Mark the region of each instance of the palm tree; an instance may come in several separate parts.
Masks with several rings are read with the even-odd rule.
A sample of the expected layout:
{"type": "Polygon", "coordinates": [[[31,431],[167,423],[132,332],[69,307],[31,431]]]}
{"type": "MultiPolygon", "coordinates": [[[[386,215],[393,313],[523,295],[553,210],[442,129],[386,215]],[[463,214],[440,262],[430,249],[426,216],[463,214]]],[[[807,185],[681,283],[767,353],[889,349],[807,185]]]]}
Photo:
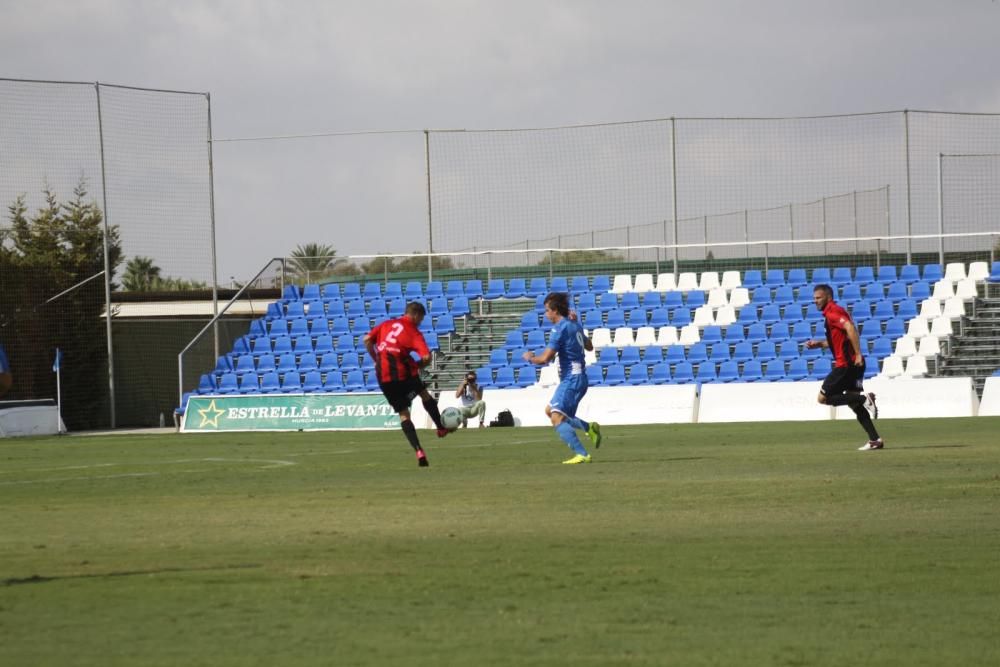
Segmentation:
{"type": "Polygon", "coordinates": [[[307,243],[296,247],[289,257],[288,268],[294,279],[298,282],[307,283],[332,272],[336,267],[347,261],[341,258],[336,258],[336,251],[332,246],[315,243],[307,243]]]}
{"type": "Polygon", "coordinates": [[[136,256],[127,262],[122,282],[125,289],[129,291],[150,291],[154,282],[160,278],[160,267],[156,266],[152,258],[140,256],[136,256]]]}

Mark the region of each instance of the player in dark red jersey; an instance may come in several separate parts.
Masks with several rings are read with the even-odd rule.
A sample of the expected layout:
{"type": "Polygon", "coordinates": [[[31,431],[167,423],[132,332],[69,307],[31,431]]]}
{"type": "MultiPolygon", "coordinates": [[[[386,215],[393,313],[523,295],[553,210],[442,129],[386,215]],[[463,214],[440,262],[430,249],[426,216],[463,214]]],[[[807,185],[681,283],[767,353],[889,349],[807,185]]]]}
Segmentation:
{"type": "Polygon", "coordinates": [[[869,441],[859,449],[863,451],[882,449],[885,444],[876,429],[872,420],[878,416],[874,393],[864,393],[862,384],[865,371],[865,360],[862,353],[858,331],[847,311],[833,300],[833,290],[829,285],[819,284],[814,287],[814,303],[824,316],[826,339],[805,341],[806,348],[828,348],[833,353],[834,361],[830,374],[824,379],[818,398],[818,403],[836,406],[847,405],[856,415],[857,419],[868,435],[869,441]]]}
{"type": "Polygon", "coordinates": [[[429,463],[410,417],[410,407],[414,398],[419,395],[425,409],[436,425],[438,437],[444,437],[448,432],[442,425],[437,402],[428,391],[420,376],[420,369],[431,363],[431,354],[418,327],[426,315],[425,307],[417,301],[408,304],[402,317],[386,321],[372,329],[364,338],[365,347],[375,362],[379,385],[388,402],[399,415],[401,427],[416,455],[419,467],[427,467],[429,463]],[[420,361],[415,361],[410,352],[416,352],[420,361]]]}

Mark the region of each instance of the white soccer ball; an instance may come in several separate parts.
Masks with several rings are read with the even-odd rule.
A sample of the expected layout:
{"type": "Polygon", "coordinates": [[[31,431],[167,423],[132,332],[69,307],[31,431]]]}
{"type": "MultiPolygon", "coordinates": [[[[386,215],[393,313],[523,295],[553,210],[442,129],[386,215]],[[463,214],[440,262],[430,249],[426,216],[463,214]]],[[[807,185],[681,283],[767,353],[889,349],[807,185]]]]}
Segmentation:
{"type": "Polygon", "coordinates": [[[441,421],[443,426],[449,431],[454,431],[462,425],[463,419],[461,411],[454,407],[447,407],[441,413],[441,421]]]}

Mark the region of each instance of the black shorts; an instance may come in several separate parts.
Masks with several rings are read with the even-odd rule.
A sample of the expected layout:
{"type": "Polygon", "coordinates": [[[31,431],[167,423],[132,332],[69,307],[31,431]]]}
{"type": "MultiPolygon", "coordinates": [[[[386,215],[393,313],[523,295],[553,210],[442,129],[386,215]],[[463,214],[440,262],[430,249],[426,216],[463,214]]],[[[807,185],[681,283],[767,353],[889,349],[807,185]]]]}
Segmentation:
{"type": "Polygon", "coordinates": [[[404,380],[396,381],[384,383],[380,382],[379,385],[385,397],[396,413],[399,413],[410,408],[413,399],[423,391],[426,386],[420,377],[412,377],[404,380]]]}
{"type": "Polygon", "coordinates": [[[824,380],[821,389],[821,393],[828,396],[841,394],[847,392],[855,391],[859,392],[863,390],[863,380],[865,372],[865,364],[859,366],[850,365],[842,367],[834,367],[824,380]]]}

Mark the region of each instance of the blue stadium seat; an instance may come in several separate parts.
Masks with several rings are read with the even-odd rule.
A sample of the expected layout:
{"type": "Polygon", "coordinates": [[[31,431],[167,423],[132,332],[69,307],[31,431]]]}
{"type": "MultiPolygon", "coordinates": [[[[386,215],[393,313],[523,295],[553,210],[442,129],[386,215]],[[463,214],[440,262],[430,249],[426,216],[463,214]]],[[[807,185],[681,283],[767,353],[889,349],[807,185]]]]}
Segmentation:
{"type": "Polygon", "coordinates": [[[301,292],[298,285],[293,284],[285,285],[285,286],[282,292],[282,299],[287,302],[296,301],[301,298],[301,292]]]}
{"type": "Polygon", "coordinates": [[[424,297],[423,287],[420,281],[415,281],[411,280],[406,282],[404,290],[404,299],[408,302],[418,300],[422,300],[424,297]]]}
{"type": "Polygon", "coordinates": [[[768,269],[766,272],[765,285],[769,287],[775,288],[779,286],[783,286],[785,283],[785,275],[783,269],[768,269]]]}
{"type": "Polygon", "coordinates": [[[832,276],[829,268],[825,267],[817,267],[812,270],[811,279],[811,285],[824,284],[832,285],[832,276]]]}
{"type": "Polygon", "coordinates": [[[892,339],[886,336],[882,336],[872,340],[871,350],[870,354],[880,360],[893,354],[893,348],[892,339]]]}
{"type": "Polygon", "coordinates": [[[768,361],[764,367],[764,379],[772,382],[779,381],[783,381],[786,379],[785,370],[785,362],[780,359],[774,359],[769,361],[768,361]]]}
{"type": "Polygon", "coordinates": [[[281,392],[284,393],[301,393],[303,389],[302,388],[301,378],[300,373],[296,370],[286,372],[282,375],[280,384],[281,392]]]}
{"type": "Polygon", "coordinates": [[[640,349],[635,346],[627,346],[620,349],[619,362],[626,367],[632,364],[637,363],[641,360],[640,349]]]}
{"type": "Polygon", "coordinates": [[[254,373],[245,375],[239,376],[239,382],[238,393],[242,395],[259,393],[260,389],[258,375],[254,373]]]}
{"type": "Polygon", "coordinates": [[[708,360],[707,346],[702,341],[691,345],[687,350],[686,359],[693,365],[708,360]]]}
{"type": "Polygon", "coordinates": [[[822,380],[830,373],[832,365],[829,356],[821,356],[813,361],[812,367],[810,373],[810,379],[818,380],[822,380]]]}
{"type": "Polygon", "coordinates": [[[494,382],[494,386],[498,388],[506,388],[514,386],[516,382],[515,369],[510,366],[503,366],[495,370],[496,372],[494,382]]]}
{"type": "Polygon", "coordinates": [[[249,373],[256,374],[256,368],[254,362],[254,357],[250,355],[243,355],[238,358],[236,362],[235,372],[239,376],[249,373]]]}
{"type": "Polygon", "coordinates": [[[595,275],[592,280],[591,287],[591,291],[596,293],[609,292],[611,289],[611,283],[609,275],[595,275]]]}
{"type": "Polygon", "coordinates": [[[684,361],[677,364],[673,370],[672,376],[671,380],[672,384],[689,384],[695,382],[693,367],[691,363],[684,361]]]}
{"type": "Polygon", "coordinates": [[[909,284],[913,283],[920,280],[920,270],[918,266],[910,264],[901,266],[899,274],[899,279],[909,284]]]}
{"type": "Polygon", "coordinates": [[[640,300],[641,305],[646,308],[651,310],[652,309],[661,307],[663,304],[662,293],[653,291],[655,292],[646,292],[642,293],[640,300]]]}
{"type": "Polygon", "coordinates": [[[717,381],[716,364],[710,361],[703,361],[698,364],[696,368],[695,379],[698,383],[712,383],[717,381]]]}
{"type": "Polygon", "coordinates": [[[799,303],[793,303],[784,307],[782,311],[782,320],[790,325],[803,319],[803,306],[799,303]]]}
{"type": "Polygon", "coordinates": [[[805,321],[800,321],[793,324],[790,333],[790,338],[797,343],[802,343],[812,338],[812,329],[809,322],[805,321]]]}
{"type": "Polygon", "coordinates": [[[744,341],[736,344],[733,350],[732,359],[738,362],[745,362],[753,359],[753,347],[751,342],[747,341],[744,341]]]}
{"type": "Polygon", "coordinates": [[[328,283],[323,285],[321,291],[321,298],[325,299],[340,298],[343,296],[339,284],[335,283],[328,283]]]}
{"type": "Polygon", "coordinates": [[[340,355],[339,368],[345,372],[356,369],[360,369],[360,363],[359,354],[353,351],[340,355]]]}
{"type": "Polygon", "coordinates": [[[1000,282],[1000,261],[995,261],[991,263],[990,273],[987,279],[990,282],[1000,282]]]}
{"type": "Polygon", "coordinates": [[[730,361],[731,358],[730,353],[730,346],[726,343],[718,343],[711,346],[709,356],[709,360],[718,363],[730,361]]]}
{"type": "Polygon", "coordinates": [[[786,280],[786,284],[794,288],[805,286],[807,283],[807,279],[806,270],[803,268],[793,268],[788,270],[788,274],[786,280]]]}
{"type": "Polygon", "coordinates": [[[508,350],[501,348],[491,350],[487,365],[494,369],[507,365],[508,365],[508,350]]]}
{"type": "Polygon", "coordinates": [[[450,280],[446,282],[445,291],[445,296],[453,300],[456,297],[465,295],[465,286],[461,280],[450,280]]]}
{"type": "Polygon", "coordinates": [[[301,390],[305,393],[317,393],[323,391],[322,380],[322,374],[317,370],[313,370],[306,373],[301,386],[301,390]]]}
{"type": "Polygon", "coordinates": [[[667,384],[671,382],[670,364],[664,362],[660,362],[653,364],[650,368],[650,382],[653,384],[667,384]]]}
{"type": "Polygon", "coordinates": [[[643,361],[649,365],[658,363],[664,360],[664,348],[656,345],[652,345],[641,348],[640,354],[643,361]]]}
{"type": "Polygon", "coordinates": [[[683,293],[679,291],[670,291],[664,293],[662,299],[663,306],[668,309],[680,307],[684,305],[683,297],[683,293]]]}
{"type": "Polygon", "coordinates": [[[366,387],[364,373],[358,366],[358,368],[347,371],[344,378],[344,390],[348,392],[364,392],[366,387]]]}
{"type": "Polygon", "coordinates": [[[763,283],[761,271],[755,269],[745,270],[742,280],[741,286],[750,290],[760,287],[763,283]]]}
{"type": "Polygon", "coordinates": [[[883,284],[895,282],[899,279],[896,266],[892,265],[883,265],[878,268],[877,280],[883,284]]]}
{"type": "Polygon", "coordinates": [[[854,278],[854,282],[863,284],[867,284],[875,282],[875,276],[873,266],[859,266],[855,268],[854,278]]]}
{"type": "Polygon", "coordinates": [[[535,350],[546,347],[547,342],[546,339],[546,331],[542,329],[537,329],[530,332],[526,335],[525,346],[535,350]]]}
{"type": "Polygon", "coordinates": [[[744,363],[741,373],[740,379],[744,382],[754,382],[761,381],[763,378],[762,363],[754,358],[744,363]]]}
{"type": "Polygon", "coordinates": [[[536,367],[533,365],[522,365],[524,366],[517,367],[515,373],[515,384],[519,387],[528,387],[534,385],[537,381],[536,367]]]}
{"type": "Polygon", "coordinates": [[[676,344],[665,347],[665,361],[672,364],[679,363],[685,361],[685,349],[683,345],[676,344]]]}
{"type": "Polygon", "coordinates": [[[859,300],[852,303],[850,307],[851,319],[857,324],[861,324],[872,317],[872,311],[870,302],[863,300],[859,300]]]}
{"type": "Polygon", "coordinates": [[[366,282],[363,287],[361,294],[361,298],[366,301],[378,300],[383,299],[381,284],[378,282],[366,282]]]}
{"type": "Polygon", "coordinates": [[[759,315],[758,321],[765,324],[774,324],[781,321],[782,317],[780,307],[774,303],[769,303],[764,305],[759,315]]]}
{"type": "Polygon", "coordinates": [[[684,297],[684,302],[691,310],[706,304],[707,301],[705,292],[701,290],[691,290],[686,293],[684,297]]]}
{"type": "Polygon", "coordinates": [[[650,315],[648,325],[658,329],[660,327],[670,325],[669,311],[665,308],[659,307],[661,308],[655,308],[650,311],[650,315]]]}
{"type": "Polygon", "coordinates": [[[447,335],[455,332],[456,330],[453,316],[448,312],[437,317],[434,321],[434,332],[440,335],[447,335]]]}
{"type": "Polygon", "coordinates": [[[834,267],[831,278],[831,284],[834,286],[839,286],[846,285],[853,282],[852,276],[850,267],[834,267]]]}
{"type": "Polygon", "coordinates": [[[773,341],[768,340],[759,343],[757,346],[754,357],[759,361],[763,362],[771,360],[777,357],[776,347],[773,341]]]}
{"type": "Polygon", "coordinates": [[[885,293],[885,287],[882,283],[876,282],[872,282],[865,284],[862,290],[862,298],[874,302],[886,298],[885,293]]]}
{"type": "Polygon", "coordinates": [[[256,370],[257,374],[262,374],[266,372],[276,370],[276,359],[274,355],[270,354],[264,354],[257,358],[257,366],[256,370]]]}
{"type": "Polygon", "coordinates": [[[525,341],[523,332],[519,329],[515,330],[512,330],[507,333],[503,348],[507,350],[511,350],[524,347],[525,341]]]}
{"type": "Polygon", "coordinates": [[[567,277],[563,276],[553,276],[551,279],[548,292],[554,292],[569,293],[570,291],[567,277]]]}
{"type": "Polygon", "coordinates": [[[916,281],[910,285],[910,297],[919,303],[925,299],[930,298],[932,294],[931,284],[924,281],[916,281]]]}
{"type": "Polygon", "coordinates": [[[886,291],[886,298],[895,301],[909,298],[909,292],[907,284],[905,282],[897,280],[888,284],[886,291]]]}
{"type": "Polygon", "coordinates": [[[610,386],[625,385],[627,382],[625,371],[625,366],[619,363],[615,363],[608,366],[605,370],[604,384],[610,386]]]}
{"type": "Polygon", "coordinates": [[[627,380],[626,384],[631,386],[644,385],[649,383],[649,374],[648,367],[645,363],[637,362],[626,366],[626,370],[627,380]]]}
{"type": "Polygon", "coordinates": [[[905,299],[899,301],[896,305],[896,316],[907,321],[916,317],[917,317],[918,313],[917,301],[913,299],[905,299]]]}
{"type": "Polygon", "coordinates": [[[691,316],[691,311],[686,307],[679,307],[671,311],[670,316],[670,325],[678,328],[679,329],[682,327],[692,323],[691,316]]]}
{"type": "Polygon", "coordinates": [[[809,375],[808,360],[803,357],[797,357],[789,362],[786,374],[786,378],[791,381],[798,381],[807,379],[809,375]]]}
{"type": "Polygon", "coordinates": [[[767,339],[767,327],[765,323],[761,322],[756,322],[748,327],[746,335],[746,341],[753,343],[757,342],[761,342],[767,339]]]}
{"type": "Polygon", "coordinates": [[[318,359],[315,353],[309,351],[298,357],[297,368],[301,374],[307,373],[311,371],[318,370],[318,359]]]}
{"type": "Polygon", "coordinates": [[[581,294],[590,293],[589,279],[585,276],[580,276],[578,275],[571,278],[570,287],[570,291],[575,294],[581,294]]]}
{"type": "Polygon", "coordinates": [[[625,315],[625,311],[618,309],[614,309],[607,312],[606,322],[605,326],[610,329],[627,326],[625,315]]]}
{"type": "Polygon", "coordinates": [[[377,374],[374,369],[365,370],[365,390],[371,392],[381,391],[378,381],[377,374]]]}
{"type": "Polygon", "coordinates": [[[777,358],[786,361],[798,358],[800,356],[798,343],[792,340],[786,340],[779,345],[778,347],[777,358]]]}
{"type": "Polygon", "coordinates": [[[593,309],[597,309],[596,295],[589,292],[585,292],[574,297],[575,305],[577,310],[580,311],[593,309]]]}
{"type": "Polygon", "coordinates": [[[759,306],[772,303],[772,297],[771,288],[767,287],[758,287],[753,290],[751,294],[751,304],[759,306]]]}
{"type": "Polygon", "coordinates": [[[597,308],[603,312],[607,312],[611,310],[618,309],[618,298],[616,294],[607,292],[597,294],[596,303],[597,308]]]}
{"type": "Polygon", "coordinates": [[[706,325],[701,331],[701,342],[709,344],[718,343],[722,341],[722,328],[717,325],[706,325]]]}
{"type": "Polygon", "coordinates": [[[519,298],[525,298],[527,295],[527,288],[525,278],[511,278],[505,292],[505,297],[510,299],[519,298]]]}
{"type": "Polygon", "coordinates": [[[628,311],[628,310],[640,307],[639,293],[634,292],[628,292],[620,295],[619,300],[619,308],[628,311]]]}
{"type": "Polygon", "coordinates": [[[721,363],[718,370],[718,381],[726,383],[738,381],[739,379],[739,367],[736,361],[729,360],[721,363]]]}
{"type": "Polygon", "coordinates": [[[882,321],[895,317],[895,311],[893,302],[887,299],[883,299],[875,303],[872,315],[873,318],[882,321]]]}
{"type": "Polygon", "coordinates": [[[478,299],[483,297],[484,293],[482,280],[478,279],[470,279],[466,281],[464,289],[464,296],[469,300],[478,299]]]}
{"type": "Polygon", "coordinates": [[[603,367],[596,365],[591,365],[586,367],[585,372],[587,376],[589,386],[599,386],[603,384],[603,367]]]}
{"type": "Polygon", "coordinates": [[[645,308],[638,307],[628,310],[626,318],[626,325],[635,329],[642,327],[647,326],[647,312],[645,308]]]}
{"type": "Polygon", "coordinates": [[[941,264],[934,263],[924,265],[922,269],[921,276],[922,280],[932,284],[942,279],[943,275],[943,272],[941,264]]]}
{"type": "Polygon", "coordinates": [[[403,299],[404,297],[401,283],[397,281],[387,282],[382,293],[385,300],[396,299],[403,299]]]}
{"type": "Polygon", "coordinates": [[[580,317],[582,326],[586,329],[591,330],[595,328],[599,328],[603,326],[603,319],[601,311],[595,308],[583,310],[580,317]]]}
{"type": "Polygon", "coordinates": [[[882,336],[882,321],[877,319],[872,318],[872,319],[867,320],[860,325],[859,338],[863,341],[871,340],[882,336]]]}
{"type": "Polygon", "coordinates": [[[215,393],[217,388],[216,378],[213,373],[207,373],[201,375],[196,393],[200,395],[215,393]]]}
{"type": "Polygon", "coordinates": [[[619,362],[618,353],[617,348],[609,347],[601,348],[596,351],[596,359],[594,363],[599,366],[606,367],[619,362]]]}
{"type": "Polygon", "coordinates": [[[440,281],[431,280],[427,282],[424,288],[424,298],[429,300],[432,299],[444,297],[444,291],[442,282],[440,281]]]}
{"type": "Polygon", "coordinates": [[[795,302],[795,297],[794,288],[790,285],[781,285],[776,289],[771,301],[776,304],[786,306],[795,302]]]}
{"type": "Polygon", "coordinates": [[[839,296],[836,300],[846,307],[848,307],[853,303],[862,299],[861,286],[856,283],[849,283],[841,286],[839,296]]]}
{"type": "Polygon", "coordinates": [[[724,335],[724,341],[734,344],[745,340],[745,330],[743,324],[736,323],[725,326],[724,335]]]}
{"type": "Polygon", "coordinates": [[[340,393],[345,391],[343,381],[343,375],[339,370],[326,373],[323,383],[323,391],[331,393],[340,393]]]}
{"type": "Polygon", "coordinates": [[[280,383],[279,374],[274,371],[270,371],[260,376],[260,385],[259,392],[267,394],[280,392],[280,383]]]}
{"type": "Polygon", "coordinates": [[[533,298],[547,295],[548,289],[546,278],[542,277],[535,277],[531,278],[526,291],[526,296],[533,298]]]}
{"type": "Polygon", "coordinates": [[[485,299],[492,300],[505,297],[506,291],[505,281],[502,279],[488,279],[487,286],[484,296],[485,299]]]}

